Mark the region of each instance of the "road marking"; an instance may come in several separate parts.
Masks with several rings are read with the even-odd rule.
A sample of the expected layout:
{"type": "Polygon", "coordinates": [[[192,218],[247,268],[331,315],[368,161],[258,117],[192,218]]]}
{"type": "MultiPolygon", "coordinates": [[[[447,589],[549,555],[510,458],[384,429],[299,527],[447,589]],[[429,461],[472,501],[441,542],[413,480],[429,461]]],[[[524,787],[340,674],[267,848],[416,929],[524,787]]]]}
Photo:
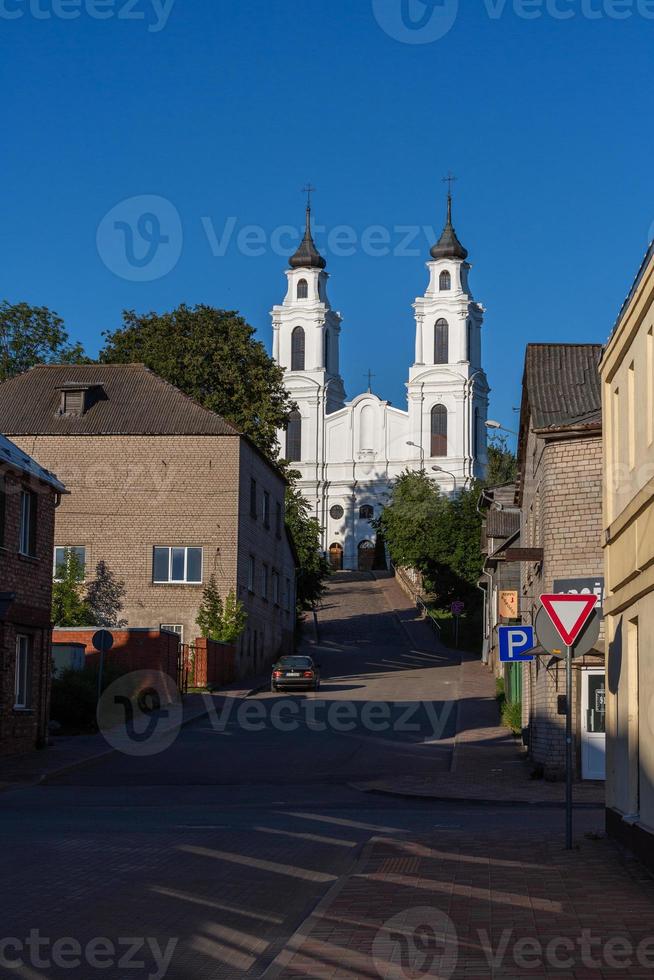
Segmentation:
{"type": "Polygon", "coordinates": [[[337,876],[295,866],[259,859],[252,856],[240,855],[213,849],[191,845],[182,845],[177,849],[184,852],[256,869],[314,882],[334,882],[337,876]]]}
{"type": "Polygon", "coordinates": [[[280,829],[258,826],[253,826],[254,831],[289,837],[319,843],[350,848],[357,846],[357,842],[319,835],[314,834],[290,831],[285,831],[280,829]]]}

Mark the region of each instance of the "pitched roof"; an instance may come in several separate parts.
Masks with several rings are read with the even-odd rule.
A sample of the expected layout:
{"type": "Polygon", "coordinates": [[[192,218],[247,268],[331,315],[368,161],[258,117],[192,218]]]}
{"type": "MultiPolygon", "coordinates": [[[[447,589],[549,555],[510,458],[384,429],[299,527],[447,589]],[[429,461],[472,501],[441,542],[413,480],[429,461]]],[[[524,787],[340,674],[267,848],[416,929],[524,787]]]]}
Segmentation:
{"type": "Polygon", "coordinates": [[[502,510],[491,508],[486,515],[486,533],[488,538],[507,538],[520,528],[520,513],[519,509],[502,510]]]}
{"type": "Polygon", "coordinates": [[[40,365],[0,384],[0,430],[10,435],[238,435],[238,430],[218,415],[208,410],[141,364],[104,364],[100,365],[40,365]],[[82,416],[59,414],[62,387],[69,389],[76,386],[92,389],[90,405],[82,416]]]}
{"type": "Polygon", "coordinates": [[[63,484],[49,471],[40,466],[36,461],[4,436],[0,434],[0,463],[4,463],[12,469],[27,475],[49,485],[58,492],[63,493],[67,492],[63,484]]]}
{"type": "Polygon", "coordinates": [[[528,344],[526,354],[523,387],[530,408],[533,427],[537,429],[552,429],[574,425],[587,425],[601,423],[601,393],[598,367],[603,347],[599,344],[528,344]]]}

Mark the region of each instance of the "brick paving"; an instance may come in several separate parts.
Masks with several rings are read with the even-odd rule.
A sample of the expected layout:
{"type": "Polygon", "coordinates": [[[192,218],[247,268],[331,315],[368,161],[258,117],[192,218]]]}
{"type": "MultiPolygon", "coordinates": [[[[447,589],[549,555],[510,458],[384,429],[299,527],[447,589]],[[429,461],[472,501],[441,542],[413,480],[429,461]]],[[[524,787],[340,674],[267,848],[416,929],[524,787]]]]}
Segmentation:
{"type": "Polygon", "coordinates": [[[654,977],[654,880],[641,866],[605,838],[577,840],[574,851],[565,852],[560,834],[553,835],[545,818],[543,831],[508,840],[506,834],[463,836],[459,832],[443,831],[411,840],[375,838],[357,868],[326,897],[277,959],[265,978],[415,978],[556,977],[561,978],[654,977]]]}
{"type": "MultiPolygon", "coordinates": [[[[43,750],[0,758],[0,792],[21,786],[38,784],[47,778],[92,762],[115,751],[101,733],[86,735],[53,737],[49,746],[43,750]]],[[[215,707],[226,697],[241,699],[268,682],[268,674],[238,681],[226,686],[218,694],[194,693],[183,696],[183,726],[202,717],[209,712],[219,710],[215,707]]]]}

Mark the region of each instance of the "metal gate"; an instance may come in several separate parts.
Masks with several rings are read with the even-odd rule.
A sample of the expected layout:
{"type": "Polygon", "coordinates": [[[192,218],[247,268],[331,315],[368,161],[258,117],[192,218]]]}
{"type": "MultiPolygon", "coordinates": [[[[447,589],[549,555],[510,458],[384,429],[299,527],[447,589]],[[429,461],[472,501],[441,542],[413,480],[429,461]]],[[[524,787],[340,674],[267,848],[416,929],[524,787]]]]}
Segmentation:
{"type": "Polygon", "coordinates": [[[189,685],[194,686],[194,676],[195,650],[193,645],[189,644],[180,643],[178,648],[177,669],[177,687],[181,694],[187,694],[189,685]]]}

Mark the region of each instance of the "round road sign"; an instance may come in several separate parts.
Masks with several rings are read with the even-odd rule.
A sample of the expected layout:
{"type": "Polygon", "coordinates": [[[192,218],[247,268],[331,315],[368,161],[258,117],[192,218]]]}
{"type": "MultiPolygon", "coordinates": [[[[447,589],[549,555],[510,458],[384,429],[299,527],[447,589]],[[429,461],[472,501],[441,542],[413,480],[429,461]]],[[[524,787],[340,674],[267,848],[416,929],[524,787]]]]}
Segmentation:
{"type": "MultiPolygon", "coordinates": [[[[538,642],[548,653],[561,658],[565,656],[566,646],[556,630],[550,618],[545,609],[541,607],[536,615],[535,626],[538,642]]],[[[598,640],[600,631],[600,616],[596,608],[582,630],[572,649],[572,657],[581,657],[595,647],[598,640]]]]}

